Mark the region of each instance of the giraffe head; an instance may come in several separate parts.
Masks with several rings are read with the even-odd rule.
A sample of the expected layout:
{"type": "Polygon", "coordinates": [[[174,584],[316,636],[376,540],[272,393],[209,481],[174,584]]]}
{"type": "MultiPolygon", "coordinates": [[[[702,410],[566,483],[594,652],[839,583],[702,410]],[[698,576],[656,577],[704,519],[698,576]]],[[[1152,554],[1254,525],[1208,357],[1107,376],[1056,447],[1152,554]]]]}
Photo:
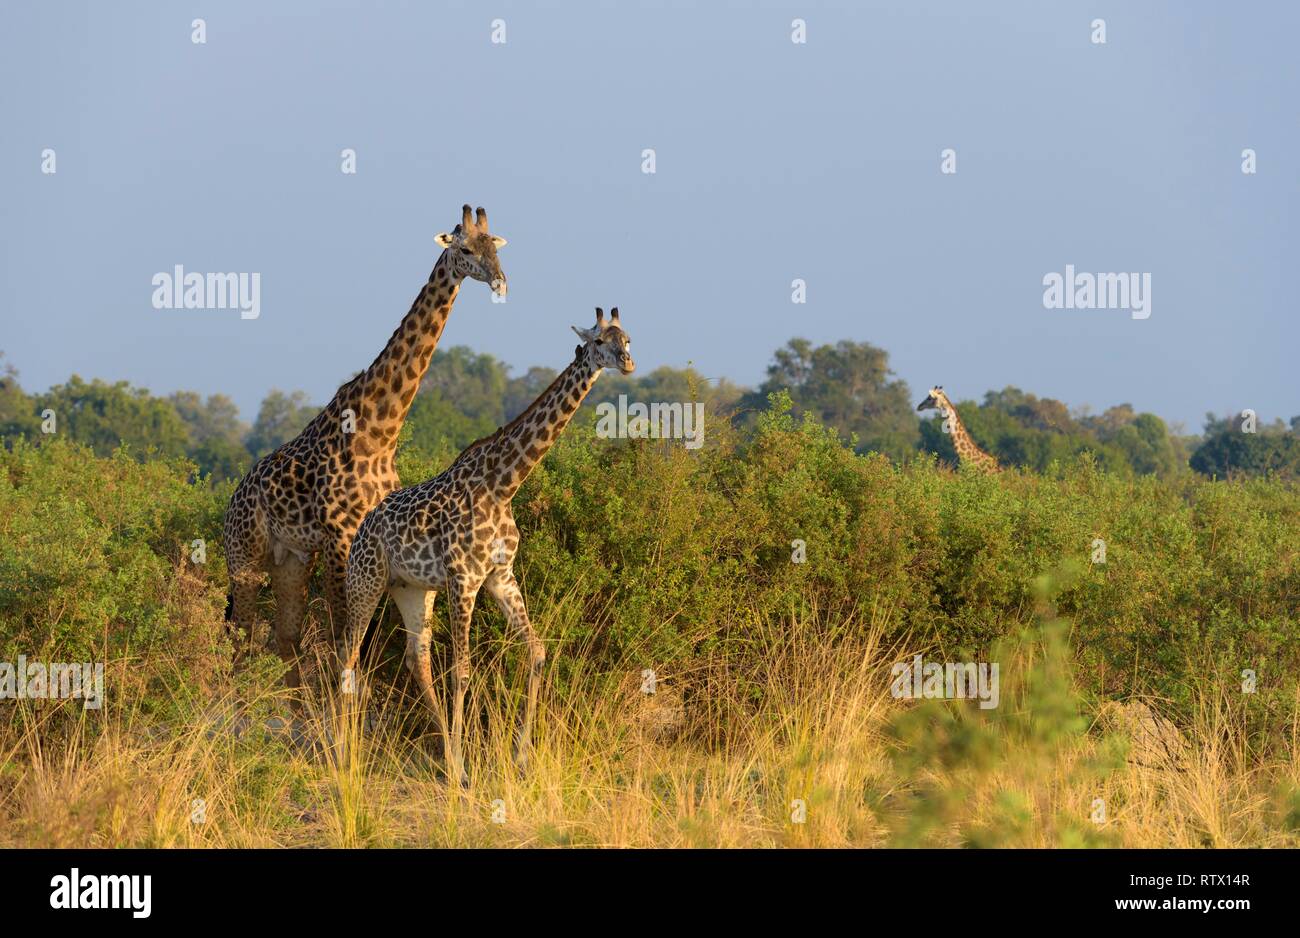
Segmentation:
{"type": "Polygon", "coordinates": [[[497,250],[507,243],[505,239],[490,233],[485,208],[477,208],[477,218],[472,217],[470,205],[466,204],[462,210],[462,220],[451,233],[439,233],[434,240],[451,254],[455,272],[461,277],[467,277],[489,284],[494,293],[504,297],[507,292],[507,282],[497,255],[497,250]]]}
{"type": "Polygon", "coordinates": [[[927,396],[917,407],[917,411],[923,411],[929,409],[937,409],[945,411],[951,411],[951,405],[941,386],[936,386],[931,388],[927,396]]]}
{"type": "Polygon", "coordinates": [[[629,375],[635,370],[635,364],[630,354],[630,340],[622,328],[617,307],[611,309],[611,318],[607,322],[602,308],[596,307],[597,318],[595,328],[581,329],[575,326],[571,327],[585,343],[574,351],[579,355],[585,352],[595,369],[616,368],[624,375],[629,375]]]}

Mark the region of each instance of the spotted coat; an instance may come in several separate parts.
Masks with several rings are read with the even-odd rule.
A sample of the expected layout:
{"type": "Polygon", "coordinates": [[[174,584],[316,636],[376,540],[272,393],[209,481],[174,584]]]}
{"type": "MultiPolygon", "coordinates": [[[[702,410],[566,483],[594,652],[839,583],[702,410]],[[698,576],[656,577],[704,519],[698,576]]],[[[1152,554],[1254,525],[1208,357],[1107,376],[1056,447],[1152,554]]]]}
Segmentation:
{"type": "Polygon", "coordinates": [[[488,233],[486,215],[480,207],[477,222],[466,205],[456,230],[437,239],[445,248],[411,308],[377,358],[365,371],[341,387],[327,406],[294,438],[257,462],[237,486],[225,516],[224,539],[231,588],[226,617],[239,638],[242,651],[251,633],[259,587],[269,572],[276,603],[274,631],[277,650],[290,665],[288,684],[298,685],[297,656],[309,577],[319,555],[324,561],[324,591],[330,615],[329,629],[332,635],[346,623],[346,559],[353,538],[366,513],[400,485],[393,461],[399,432],[438,343],[463,280],[468,277],[490,283],[494,291],[504,295],[506,285],[495,251],[505,241],[488,233]]]}
{"type": "Polygon", "coordinates": [[[491,435],[472,444],[439,476],[389,495],[364,519],[352,545],[347,572],[348,628],[338,650],[345,686],[353,683],[363,637],[378,602],[387,591],[401,612],[407,636],[406,662],[446,741],[449,774],[465,779],[461,747],[464,691],[469,677],[469,635],[472,612],[478,592],[485,586],[500,606],[512,630],[529,648],[528,691],[515,743],[515,758],[522,767],[526,762],[545,649],[532,628],[512,567],[520,536],[510,505],[516,492],[571,420],[603,369],[609,366],[629,375],[635,367],[615,308],[608,323],[599,309],[596,328],[576,330],[585,341],[575,351],[575,359],[523,413],[491,435]],[[447,590],[453,660],[451,718],[449,727],[433,688],[430,659],[432,603],[438,589],[447,590]]]}

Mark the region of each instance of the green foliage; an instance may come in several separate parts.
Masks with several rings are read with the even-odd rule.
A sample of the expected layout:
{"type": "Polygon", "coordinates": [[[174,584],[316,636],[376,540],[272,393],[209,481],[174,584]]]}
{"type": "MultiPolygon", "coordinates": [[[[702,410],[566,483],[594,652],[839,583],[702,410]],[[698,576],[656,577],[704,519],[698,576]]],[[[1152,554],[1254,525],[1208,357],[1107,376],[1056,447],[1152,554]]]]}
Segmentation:
{"type": "Polygon", "coordinates": [[[177,392],[163,399],[123,382],[110,384],[97,380],[87,383],[74,374],[65,385],[57,385],[45,393],[29,397],[17,383],[17,372],[10,366],[0,383],[0,435],[8,442],[20,436],[35,440],[41,432],[40,413],[48,409],[54,411],[55,436],[85,444],[103,456],[124,445],[139,459],[154,454],[165,457],[190,456],[202,472],[218,479],[237,478],[252,461],[242,440],[248,428],[238,420],[237,406],[224,394],[211,395],[205,401],[195,392],[177,392]]]}
{"type": "Polygon", "coordinates": [[[245,442],[246,447],[255,459],[260,459],[300,433],[321,408],[308,405],[305,392],[297,391],[287,394],[277,389],[270,392],[262,402],[258,415],[245,442]]]}
{"type": "Polygon", "coordinates": [[[457,453],[476,440],[491,433],[501,424],[487,416],[469,417],[439,390],[419,392],[414,400],[403,429],[406,436],[402,444],[412,452],[425,457],[448,451],[457,453]]]}
{"type": "Polygon", "coordinates": [[[252,460],[243,442],[249,428],[239,420],[237,407],[231,399],[223,394],[210,395],[205,402],[196,392],[180,391],[171,395],[168,399],[188,428],[189,434],[188,454],[198,465],[201,471],[218,479],[238,478],[248,467],[252,460]]]}
{"type": "Polygon", "coordinates": [[[1187,707],[1191,685],[1212,670],[1253,668],[1262,676],[1257,718],[1266,724],[1269,703],[1287,700],[1300,670],[1300,636],[1293,627],[1293,598],[1300,589],[1300,490],[1280,483],[1213,484],[1188,475],[1173,481],[1106,473],[1089,457],[1062,466],[1056,476],[951,474],[922,461],[901,468],[878,456],[858,456],[812,419],[795,420],[784,395],[775,395],[751,438],[715,434],[706,448],[693,453],[661,441],[602,441],[576,421],[519,494],[515,510],[525,536],[517,567],[531,601],[539,611],[573,590],[583,600],[586,625],[597,647],[641,654],[650,666],[679,660],[744,631],[746,622],[811,608],[835,619],[863,609],[881,610],[897,634],[915,634],[948,650],[976,653],[1033,617],[1035,580],[1045,571],[1073,563],[1082,571],[1057,598],[1062,614],[1072,618],[1080,669],[1091,692],[1119,695],[1145,690],[1187,707]],[[806,541],[807,562],[791,562],[795,539],[806,541]],[[1105,540],[1105,563],[1092,563],[1097,538],[1105,540]]]}
{"type": "Polygon", "coordinates": [[[528,406],[549,384],[556,372],[535,366],[520,378],[509,378],[508,367],[489,354],[477,354],[465,346],[436,351],[403,427],[398,458],[399,472],[410,484],[442,470],[460,451],[476,440],[491,433],[528,406]]]}
{"type": "MultiPolygon", "coordinates": [[[[863,453],[873,451],[904,462],[918,449],[951,464],[956,457],[939,417],[918,422],[907,386],[889,371],[887,353],[869,344],[846,341],[815,347],[805,339],[794,339],[776,352],[765,383],[753,392],[722,379],[707,378],[694,369],[664,366],[631,376],[607,373],[584,403],[585,412],[625,395],[630,402],[703,402],[710,417],[752,429],[771,392],[789,391],[795,416],[808,413],[863,453]]],[[[302,392],[269,391],[251,429],[241,422],[229,397],[183,391],[158,399],[141,389],[73,379],[43,395],[24,394],[10,365],[0,381],[0,437],[33,436],[40,430],[38,414],[46,405],[76,418],[61,430],[104,453],[126,442],[139,457],[154,449],[164,455],[189,455],[203,473],[218,479],[237,478],[252,463],[299,433],[318,411],[302,392]]],[[[1189,453],[1201,440],[1171,434],[1161,419],[1121,403],[1098,416],[1072,415],[1064,404],[1010,387],[987,393],[983,404],[961,403],[956,407],[974,438],[1004,464],[1046,472],[1087,452],[1108,472],[1171,478],[1186,470],[1189,453]]],[[[407,421],[402,441],[409,459],[434,464],[519,415],[559,373],[551,366],[534,366],[515,378],[501,361],[461,346],[436,351],[407,421]]],[[[1278,420],[1243,438],[1229,434],[1236,420],[1210,417],[1192,468],[1210,475],[1296,474],[1300,453],[1294,432],[1278,420]]]]}
{"type": "MultiPolygon", "coordinates": [[[[793,392],[775,391],[743,430],[713,411],[703,449],[687,450],[676,440],[600,440],[591,409],[581,412],[519,493],[514,506],[524,537],[516,567],[537,620],[561,609],[590,666],[638,660],[658,669],[685,666],[726,643],[745,642],[751,623],[810,613],[840,623],[862,615],[951,652],[977,654],[1033,622],[1036,577],[1072,563],[1081,571],[1055,598],[1071,625],[1076,665],[1089,694],[1152,693],[1187,711],[1191,687],[1206,676],[1258,672],[1261,687],[1248,710],[1255,729],[1271,734],[1300,673],[1300,635],[1294,627],[1294,597],[1300,594],[1300,487],[1285,479],[1214,480],[1170,470],[1173,444],[1158,419],[1117,407],[1096,418],[1074,418],[1053,403],[1009,389],[958,408],[977,438],[1005,458],[1043,467],[1044,474],[949,472],[928,458],[898,463],[878,453],[857,454],[807,407],[797,411],[793,392]],[[1089,562],[1103,540],[1106,562],[1089,562]]],[[[220,479],[241,466],[234,411],[221,396],[154,399],[126,386],[74,380],[51,391],[66,432],[36,444],[7,436],[0,477],[0,634],[9,648],[58,649],[65,655],[175,648],[193,662],[211,645],[224,594],[218,530],[230,483],[194,478],[194,466],[177,455],[196,445],[220,479]],[[183,563],[181,545],[201,537],[208,542],[208,567],[183,563]],[[138,463],[148,445],[160,458],[138,463]]],[[[398,455],[406,485],[435,475],[468,441],[492,431],[524,394],[494,359],[450,352],[414,406],[398,455]],[[479,412],[463,411],[461,393],[479,412]]],[[[269,395],[249,441],[264,450],[309,418],[303,396],[269,395]]],[[[653,371],[635,393],[698,401],[699,376],[690,371],[653,371]]],[[[804,344],[780,359],[791,375],[817,356],[804,344]]],[[[21,417],[26,397],[14,383],[0,389],[0,397],[21,417]]],[[[523,379],[530,394],[549,374],[536,369],[523,379]]],[[[484,602],[483,623],[499,633],[500,617],[484,602]]],[[[166,684],[170,679],[145,667],[140,675],[166,684]]],[[[574,659],[559,657],[558,680],[574,659]]],[[[1285,428],[1260,437],[1290,438],[1285,428]]]]}
{"type": "Polygon", "coordinates": [[[1138,474],[1152,474],[1167,478],[1176,473],[1184,462],[1184,458],[1175,439],[1170,437],[1163,421],[1153,414],[1143,413],[1135,416],[1131,421],[1120,426],[1111,434],[1099,434],[1100,441],[1121,451],[1129,466],[1138,474]]]}
{"type": "MultiPolygon", "coordinates": [[[[18,382],[18,371],[10,364],[5,361],[0,384],[0,438],[9,439],[19,436],[32,436],[39,431],[40,422],[37,416],[37,410],[32,400],[23,390],[18,382]]],[[[0,363],[5,356],[0,351],[0,363]]]]}
{"type": "Polygon", "coordinates": [[[504,401],[504,420],[509,421],[521,413],[538,397],[542,394],[558,374],[557,370],[543,366],[531,366],[523,376],[510,379],[507,383],[504,401]]]}
{"type": "Polygon", "coordinates": [[[637,373],[629,377],[609,372],[602,376],[584,403],[584,408],[594,408],[605,402],[616,404],[620,395],[626,395],[629,402],[699,402],[706,405],[706,413],[727,415],[739,406],[746,391],[723,378],[710,381],[691,366],[684,369],[662,366],[646,374],[637,373]]]}
{"type": "Polygon", "coordinates": [[[421,394],[432,394],[449,403],[448,409],[458,410],[462,417],[488,425],[488,433],[505,421],[504,403],[509,383],[507,367],[489,354],[476,353],[464,346],[435,351],[421,386],[421,394]]]}
{"type": "Polygon", "coordinates": [[[133,388],[126,382],[111,384],[98,380],[87,383],[74,374],[66,384],[56,386],[35,398],[36,410],[54,410],[59,434],[91,447],[99,454],[106,455],[123,445],[140,454],[153,451],[165,456],[182,456],[185,452],[189,436],[186,426],[174,408],[166,401],[152,396],[144,388],[133,388]]]}
{"type": "MultiPolygon", "coordinates": [[[[811,416],[795,417],[788,394],[775,394],[751,433],[711,425],[705,447],[690,452],[673,440],[600,440],[594,434],[594,414],[580,414],[523,487],[514,506],[524,539],[516,567],[535,619],[566,616],[566,643],[583,647],[583,663],[570,654],[557,657],[557,681],[571,669],[640,661],[663,672],[688,665],[724,643],[745,642],[754,623],[812,612],[827,622],[870,616],[949,654],[979,655],[1034,622],[1037,577],[1064,564],[1079,570],[1054,600],[1071,624],[1076,670],[1088,694],[1153,693],[1186,713],[1192,687],[1211,673],[1233,681],[1247,667],[1259,673],[1259,690],[1248,709],[1254,729],[1271,735],[1300,674],[1300,635],[1294,627],[1294,597],[1300,593],[1300,488],[1279,480],[1215,482],[1190,474],[1169,481],[1107,473],[1090,456],[1064,464],[1051,475],[952,473],[922,459],[900,466],[877,454],[857,455],[811,416]],[[1097,538],[1105,541],[1105,563],[1093,563],[1097,538]],[[806,547],[806,562],[794,562],[797,540],[806,547]]],[[[218,528],[231,485],[194,480],[192,464],[171,458],[140,463],[121,451],[105,456],[56,438],[38,446],[18,441],[0,456],[0,636],[6,648],[56,652],[68,659],[119,652],[141,655],[140,679],[175,688],[189,682],[150,666],[151,655],[180,656],[200,670],[218,637],[225,590],[218,528]],[[206,539],[210,562],[199,568],[183,559],[193,539],[206,539]]],[[[432,453],[403,448],[400,470],[408,483],[434,475],[455,456],[450,446],[432,453]]],[[[482,627],[499,634],[502,624],[491,603],[480,603],[482,627]]]]}
{"type": "Polygon", "coordinates": [[[770,394],[784,390],[790,394],[795,414],[811,413],[824,425],[834,428],[846,439],[856,439],[859,452],[878,451],[899,460],[915,448],[919,436],[913,402],[905,381],[891,378],[887,352],[870,344],[847,341],[814,347],[808,340],[796,337],[776,352],[764,383],[745,401],[749,407],[759,406],[770,394]]]}
{"type": "Polygon", "coordinates": [[[1234,427],[1219,430],[1208,435],[1192,457],[1190,465],[1196,471],[1208,476],[1222,478],[1239,475],[1250,476],[1278,475],[1293,478],[1300,476],[1300,438],[1291,433],[1268,432],[1245,433],[1234,427]]]}
{"type": "MultiPolygon", "coordinates": [[[[522,412],[550,385],[559,372],[550,367],[534,366],[521,376],[510,378],[508,367],[489,354],[478,354],[462,346],[436,352],[406,421],[410,431],[402,438],[406,457],[417,462],[441,463],[444,454],[454,455],[475,440],[489,434],[522,412]]],[[[621,393],[631,401],[704,402],[712,413],[725,413],[738,402],[743,391],[724,379],[711,383],[692,368],[679,369],[663,366],[649,373],[626,376],[606,372],[582,406],[587,414],[603,402],[616,402],[621,393]]]]}
{"type": "MultiPolygon", "coordinates": [[[[999,663],[999,706],[985,710],[968,701],[927,699],[899,712],[890,726],[893,761],[903,776],[916,782],[894,799],[902,804],[891,838],[891,846],[914,847],[942,844],[953,830],[964,847],[981,848],[1054,846],[1072,848],[1110,846],[1110,839],[1089,821],[1083,809],[1042,817],[1051,803],[1058,765],[1072,750],[1089,754],[1075,759],[1070,771],[1072,781],[1089,778],[1099,784],[1122,764],[1120,747],[1111,743],[1090,750],[1081,745],[1088,728],[1083,701],[1076,688],[1067,634],[1070,623],[1057,619],[1050,609],[1042,609],[1034,624],[992,643],[985,661],[999,663]],[[973,811],[980,793],[992,788],[995,793],[985,813],[973,811]]],[[[1044,576],[1035,585],[1039,600],[1060,588],[1058,579],[1044,576]]]]}
{"type": "Polygon", "coordinates": [[[205,402],[197,392],[181,391],[172,394],[168,399],[189,430],[191,442],[196,444],[217,438],[239,445],[248,429],[238,418],[238,408],[230,398],[223,394],[210,395],[205,402]]]}
{"type": "Polygon", "coordinates": [[[56,438],[36,446],[18,439],[10,450],[0,450],[0,643],[8,657],[22,652],[31,660],[100,661],[137,657],[144,665],[129,673],[159,695],[155,703],[163,704],[188,678],[200,681],[215,664],[224,606],[220,580],[220,524],[230,489],[193,481],[193,466],[182,460],[137,461],[121,450],[98,458],[87,447],[56,438]],[[206,541],[209,563],[201,568],[188,560],[195,539],[206,541]]]}

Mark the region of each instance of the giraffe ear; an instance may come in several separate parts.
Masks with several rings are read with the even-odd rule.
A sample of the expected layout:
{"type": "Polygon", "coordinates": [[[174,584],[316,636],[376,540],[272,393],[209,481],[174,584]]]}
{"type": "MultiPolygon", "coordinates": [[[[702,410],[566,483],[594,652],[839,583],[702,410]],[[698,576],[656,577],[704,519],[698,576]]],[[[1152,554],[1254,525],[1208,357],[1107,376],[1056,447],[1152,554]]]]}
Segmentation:
{"type": "Polygon", "coordinates": [[[573,330],[583,341],[588,343],[594,341],[598,336],[598,331],[594,329],[581,329],[575,326],[570,326],[573,330]]]}
{"type": "Polygon", "coordinates": [[[456,239],[454,235],[446,233],[440,233],[435,236],[435,242],[440,246],[446,248],[452,247],[456,243],[456,239]]]}
{"type": "Polygon", "coordinates": [[[495,248],[499,249],[503,247],[508,243],[506,239],[502,237],[493,235],[492,238],[495,248]]]}

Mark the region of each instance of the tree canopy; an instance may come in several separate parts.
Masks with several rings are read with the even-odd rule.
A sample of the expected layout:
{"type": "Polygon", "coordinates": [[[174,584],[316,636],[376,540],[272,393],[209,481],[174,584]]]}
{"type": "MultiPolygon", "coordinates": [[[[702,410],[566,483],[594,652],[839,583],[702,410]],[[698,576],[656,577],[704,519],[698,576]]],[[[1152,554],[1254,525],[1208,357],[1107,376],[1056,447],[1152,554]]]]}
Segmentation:
{"type": "Polygon", "coordinates": [[[915,450],[920,437],[914,401],[906,383],[894,377],[888,365],[888,353],[866,342],[841,341],[833,345],[815,346],[804,338],[795,338],[776,351],[765,381],[746,399],[746,405],[758,411],[771,393],[787,390],[793,403],[792,414],[813,413],[824,425],[835,428],[845,439],[856,437],[858,452],[877,451],[899,460],[915,450]]]}
{"type": "MultiPolygon", "coordinates": [[[[960,401],[954,406],[975,440],[1004,464],[1040,471],[1088,452],[1101,468],[1121,474],[1171,476],[1190,469],[1211,476],[1279,474],[1300,476],[1300,416],[1259,425],[1238,416],[1207,416],[1201,438],[1174,434],[1162,419],[1122,402],[1098,414],[1071,410],[1066,404],[1010,386],[986,392],[982,402],[960,401]]],[[[891,371],[887,352],[867,342],[844,341],[820,345],[796,337],[774,353],[762,385],[752,391],[724,379],[710,379],[692,367],[663,367],[630,376],[606,373],[583,405],[589,409],[626,395],[630,402],[703,402],[712,420],[729,420],[748,428],[773,393],[788,392],[794,416],[806,413],[854,444],[859,452],[878,451],[899,462],[921,452],[954,462],[956,457],[940,416],[916,414],[914,393],[891,371]]],[[[28,394],[19,383],[17,370],[0,355],[0,436],[38,438],[43,410],[54,410],[59,432],[104,453],[124,444],[139,457],[186,455],[215,478],[237,478],[255,461],[297,435],[319,411],[303,391],[267,393],[251,426],[241,422],[236,404],[226,395],[179,391],[163,398],[124,382],[86,381],[76,375],[42,393],[28,394]]],[[[558,374],[551,366],[533,366],[516,377],[496,357],[461,346],[436,351],[408,417],[400,444],[413,452],[447,458],[521,413],[558,374]]]]}

